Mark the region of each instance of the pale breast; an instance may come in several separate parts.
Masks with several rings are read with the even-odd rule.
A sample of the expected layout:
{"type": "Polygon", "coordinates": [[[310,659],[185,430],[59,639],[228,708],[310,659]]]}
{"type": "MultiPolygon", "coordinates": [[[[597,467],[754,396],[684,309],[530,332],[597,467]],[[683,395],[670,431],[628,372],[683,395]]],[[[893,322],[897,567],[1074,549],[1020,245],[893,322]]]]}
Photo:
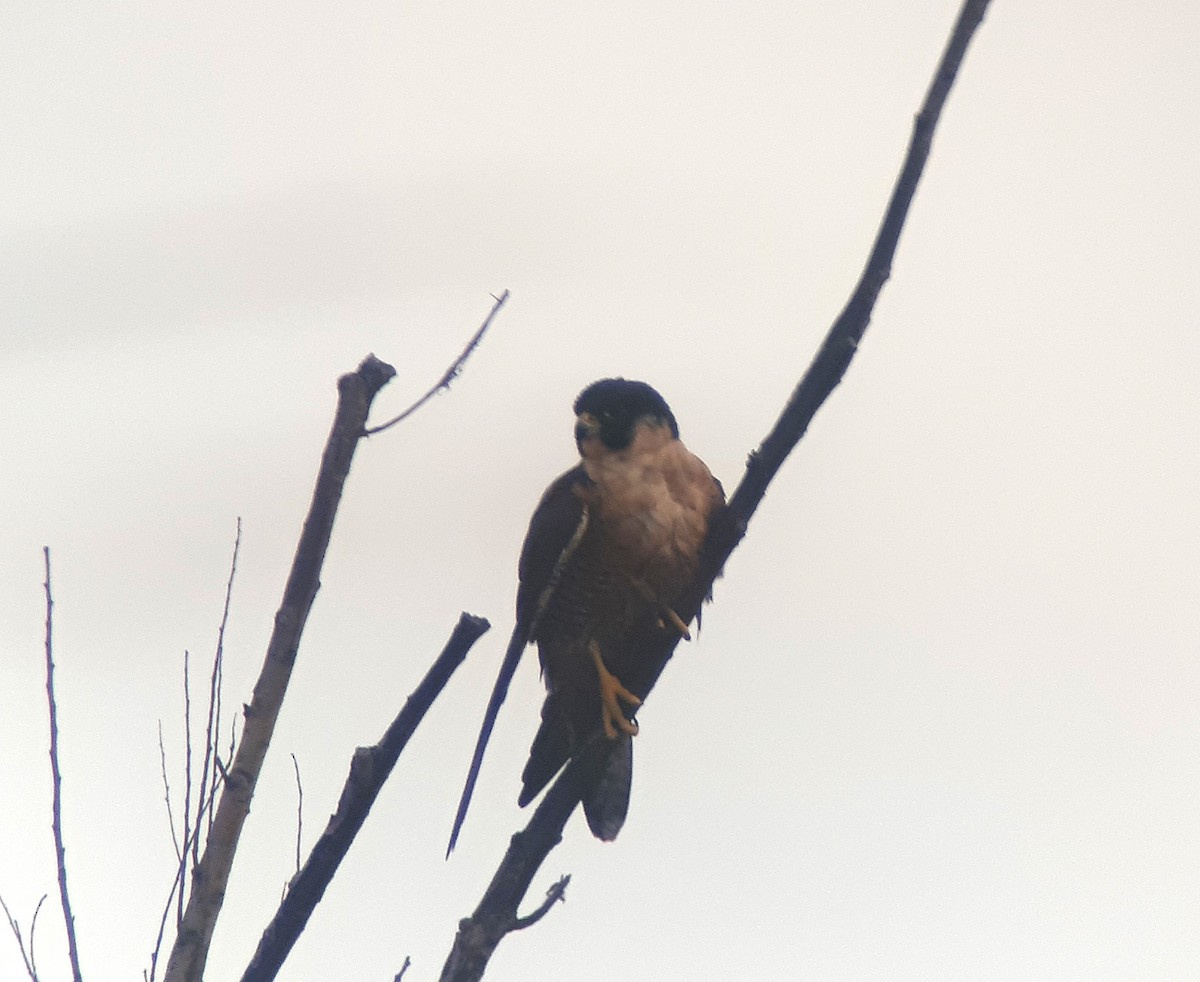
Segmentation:
{"type": "Polygon", "coordinates": [[[588,474],[596,483],[599,518],[604,527],[604,536],[617,561],[657,599],[667,600],[681,589],[694,571],[696,560],[707,531],[709,517],[720,498],[720,491],[706,465],[663,427],[642,426],[628,449],[587,462],[588,474]]]}

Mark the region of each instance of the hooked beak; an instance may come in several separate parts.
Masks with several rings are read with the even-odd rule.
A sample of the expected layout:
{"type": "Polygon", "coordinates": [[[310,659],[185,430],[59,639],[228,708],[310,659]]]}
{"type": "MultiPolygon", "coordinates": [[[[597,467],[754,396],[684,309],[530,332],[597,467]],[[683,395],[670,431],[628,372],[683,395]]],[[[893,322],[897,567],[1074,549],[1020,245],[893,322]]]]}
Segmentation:
{"type": "Polygon", "coordinates": [[[575,426],[575,437],[577,444],[581,444],[585,439],[598,436],[600,432],[600,424],[598,418],[593,414],[588,412],[584,412],[578,415],[575,426]]]}

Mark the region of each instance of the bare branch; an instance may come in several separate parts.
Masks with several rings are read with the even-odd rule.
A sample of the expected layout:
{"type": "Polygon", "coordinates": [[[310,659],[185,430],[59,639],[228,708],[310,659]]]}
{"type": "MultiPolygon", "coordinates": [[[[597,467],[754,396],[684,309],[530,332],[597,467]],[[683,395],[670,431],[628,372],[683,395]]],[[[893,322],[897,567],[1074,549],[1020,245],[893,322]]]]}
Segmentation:
{"type": "Polygon", "coordinates": [[[167,966],[165,982],[201,982],[212,936],[223,902],[236,849],[294,666],[300,639],[319,586],[319,578],[345,481],[374,396],[396,373],[392,367],[370,355],[356,369],[338,380],[339,399],[334,422],[324,451],[316,485],[263,664],[250,705],[246,707],[241,739],[220,799],[203,855],[193,874],[190,897],[167,966]]]}
{"type": "Polygon", "coordinates": [[[393,982],[402,982],[403,977],[407,971],[411,964],[411,957],[406,955],[400,970],[395,976],[393,982]]]}
{"type": "Polygon", "coordinates": [[[303,791],[299,766],[296,755],[290,754],[294,766],[297,794],[297,822],[295,856],[296,872],[300,871],[302,840],[303,805],[303,791]]]}
{"type": "Polygon", "coordinates": [[[565,902],[565,891],[571,879],[570,875],[566,874],[548,888],[545,899],[535,910],[528,915],[516,918],[512,923],[511,930],[521,930],[533,925],[546,915],[556,902],[565,902]]]}
{"type": "MultiPolygon", "coordinates": [[[[185,842],[193,841],[193,857],[196,853],[195,840],[199,838],[193,835],[191,829],[191,803],[193,780],[191,718],[190,681],[189,665],[190,661],[190,652],[185,648],[183,664],[184,720],[184,750],[185,756],[184,777],[183,837],[185,842]]],[[[176,925],[178,929],[183,917],[187,870],[187,862],[179,864],[179,887],[177,897],[176,925]]]]}
{"type": "Polygon", "coordinates": [[[743,522],[748,522],[782,463],[805,432],[814,414],[840,382],[856,351],[870,321],[876,299],[890,275],[897,244],[931,148],[933,134],[967,48],[986,11],[988,0],[965,0],[915,122],[909,147],[863,273],[846,305],[830,329],[813,362],[793,392],[774,427],[748,461],[746,472],[729,505],[743,522]]]}
{"type": "Polygon", "coordinates": [[[174,849],[178,861],[182,856],[180,844],[174,820],[165,751],[162,722],[159,718],[158,723],[158,744],[160,752],[160,770],[163,782],[165,803],[174,849]]]}
{"type": "MultiPolygon", "coordinates": [[[[237,520],[235,538],[211,673],[206,727],[205,750],[198,801],[198,809],[203,808],[210,780],[215,786],[216,772],[213,760],[219,738],[221,709],[223,666],[223,649],[231,602],[233,584],[236,572],[242,529],[241,516],[237,520]]],[[[198,862],[200,836],[196,836],[193,846],[193,864],[198,862]]],[[[212,809],[208,808],[207,832],[211,832],[212,820],[212,809]]]]}
{"type": "MultiPolygon", "coordinates": [[[[151,953],[149,970],[143,970],[144,979],[148,982],[155,982],[157,964],[161,949],[167,921],[174,901],[182,883],[182,867],[188,862],[191,842],[185,839],[178,854],[178,864],[160,918],[160,922],[154,947],[151,953]]],[[[207,811],[214,803],[216,791],[222,786],[223,778],[215,780],[208,801],[199,803],[196,815],[196,824],[191,833],[193,837],[199,836],[201,820],[206,819],[207,811]]]]}
{"type": "Polygon", "coordinates": [[[510,297],[510,292],[506,290],[498,297],[493,296],[494,304],[484,321],[460,354],[434,386],[409,407],[397,416],[381,425],[364,429],[364,435],[369,436],[379,433],[402,421],[412,415],[439,392],[448,389],[452,382],[461,372],[467,360],[481,341],[495,316],[510,297]]]}
{"type": "MultiPolygon", "coordinates": [[[[989,0],[965,0],[915,123],[913,135],[866,266],[844,310],[834,322],[807,372],[797,385],[773,429],[748,461],[746,472],[725,509],[712,521],[697,575],[678,611],[686,623],[695,617],[723,565],[746,532],[747,525],[777,471],[806,430],[811,419],[842,378],[866,330],[876,300],[889,275],[898,240],[930,150],[934,129],[969,43],[982,20],[989,0]]],[[[584,775],[601,773],[609,742],[599,737],[577,753],[545,796],[524,830],[516,835],[473,916],[462,920],[440,982],[474,982],[481,978],[488,960],[502,937],[517,925],[516,909],[545,856],[561,840],[562,830],[584,791],[584,775]]],[[[662,640],[653,641],[629,663],[646,666],[639,677],[623,676],[624,685],[644,700],[653,687],[680,640],[665,633],[662,640]]]]}
{"type": "Polygon", "coordinates": [[[61,774],[59,765],[57,711],[55,692],[52,637],[52,619],[53,603],[51,587],[50,547],[44,547],[46,614],[45,629],[46,686],[49,716],[50,744],[49,751],[52,779],[52,829],[56,854],[59,891],[68,943],[68,951],[74,982],[81,982],[81,975],[73,916],[69,897],[61,822],[61,774]]]}
{"type": "Polygon", "coordinates": [[[35,941],[36,927],[39,915],[43,905],[48,895],[43,893],[36,906],[30,922],[29,945],[29,965],[33,982],[38,982],[39,975],[37,970],[35,941]]]}
{"type": "Polygon", "coordinates": [[[314,845],[304,865],[291,882],[285,898],[263,934],[258,947],[242,978],[242,982],[267,982],[274,979],[355,838],[375,800],[407,742],[472,645],[490,626],[486,619],[463,612],[446,645],[377,744],[356,749],[336,810],[320,838],[314,845]]]}
{"type": "Polygon", "coordinates": [[[34,916],[29,918],[29,967],[34,978],[34,982],[37,982],[37,949],[34,944],[34,939],[37,932],[37,915],[42,913],[42,904],[46,903],[47,894],[43,893],[41,897],[37,901],[37,905],[34,909],[34,916]]]}

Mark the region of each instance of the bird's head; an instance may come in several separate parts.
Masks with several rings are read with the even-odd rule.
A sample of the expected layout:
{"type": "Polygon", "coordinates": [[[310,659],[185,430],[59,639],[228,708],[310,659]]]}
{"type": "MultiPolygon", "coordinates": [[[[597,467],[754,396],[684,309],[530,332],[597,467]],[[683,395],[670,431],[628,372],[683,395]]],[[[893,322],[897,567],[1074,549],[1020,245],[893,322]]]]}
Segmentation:
{"type": "Polygon", "coordinates": [[[632,442],[640,423],[667,428],[672,438],[678,438],[679,432],[675,418],[664,399],[654,388],[643,382],[618,378],[611,378],[594,382],[581,392],[573,405],[576,416],[575,435],[577,445],[583,455],[585,442],[595,438],[609,451],[625,450],[632,442]]]}

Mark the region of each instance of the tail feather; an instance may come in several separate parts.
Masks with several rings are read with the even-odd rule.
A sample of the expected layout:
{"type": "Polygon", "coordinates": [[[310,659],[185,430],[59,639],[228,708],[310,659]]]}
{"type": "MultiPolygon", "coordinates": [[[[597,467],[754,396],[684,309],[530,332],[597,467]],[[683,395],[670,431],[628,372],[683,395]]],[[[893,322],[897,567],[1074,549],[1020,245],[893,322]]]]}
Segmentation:
{"type": "Polygon", "coordinates": [[[610,750],[605,759],[602,769],[590,783],[582,799],[583,808],[590,829],[595,836],[603,841],[614,841],[626,820],[630,800],[633,756],[632,751],[632,737],[622,733],[616,740],[610,741],[610,750]]]}
{"type": "Polygon", "coordinates": [[[560,699],[552,692],[547,698],[542,711],[542,720],[530,749],[529,757],[522,773],[522,788],[517,803],[523,808],[534,799],[572,756],[576,741],[569,717],[563,710],[560,699]]]}
{"type": "Polygon", "coordinates": [[[607,750],[593,766],[590,761],[597,756],[589,751],[590,742],[576,739],[569,720],[557,711],[552,696],[548,701],[541,725],[531,747],[530,756],[522,775],[523,786],[517,802],[522,807],[530,803],[573,756],[583,754],[590,772],[583,776],[584,789],[582,803],[589,827],[595,836],[604,841],[613,841],[623,826],[629,807],[632,773],[632,738],[622,733],[614,740],[606,740],[601,734],[593,732],[590,739],[604,744],[607,750]]]}

